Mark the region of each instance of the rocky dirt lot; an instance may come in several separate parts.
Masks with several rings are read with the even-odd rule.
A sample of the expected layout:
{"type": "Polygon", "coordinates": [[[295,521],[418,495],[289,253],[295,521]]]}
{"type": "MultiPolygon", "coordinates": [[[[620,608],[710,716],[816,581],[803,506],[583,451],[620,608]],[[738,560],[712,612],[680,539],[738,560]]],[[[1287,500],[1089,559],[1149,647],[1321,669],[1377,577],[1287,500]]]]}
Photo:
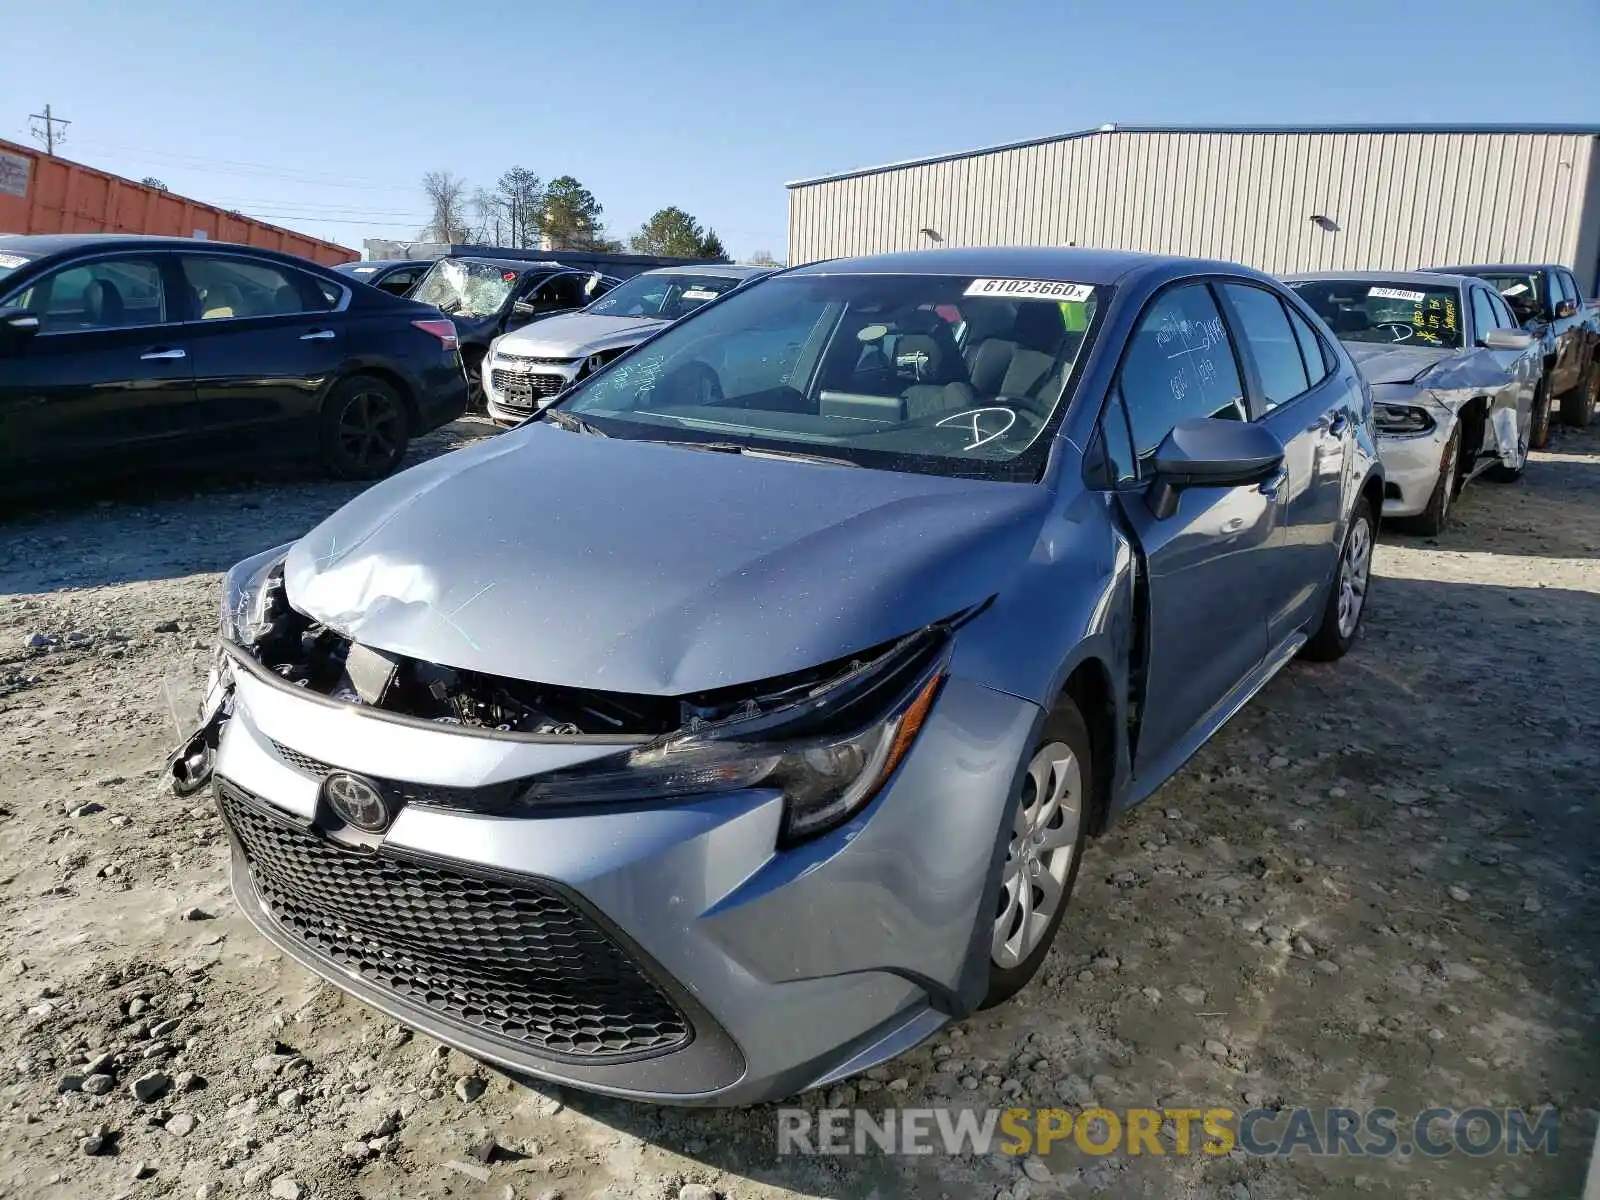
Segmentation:
{"type": "MultiPolygon", "coordinates": [[[[650,1109],[522,1086],[388,1022],[269,950],[234,909],[227,892],[225,836],[211,807],[164,791],[161,764],[174,739],[165,680],[192,687],[213,639],[219,574],[240,556],[294,538],[354,491],[304,479],[153,484],[0,518],[0,1197],[396,1197],[643,1198],[1176,1196],[1244,1200],[1361,1195],[1496,1198],[1576,1195],[1600,1109],[1597,958],[1600,710],[1600,434],[1561,431],[1518,486],[1473,483],[1441,539],[1384,536],[1365,636],[1342,664],[1291,666],[1170,784],[1090,850],[1074,907],[1043,975],[1012,1005],[963,1022],[890,1067],[800,1103],[865,1106],[1328,1105],[1559,1107],[1560,1152],[1519,1158],[1089,1157],[1068,1145],[1037,1158],[779,1158],[773,1113],[650,1109]]],[[[430,455],[490,431],[462,421],[417,448],[430,455]]]]}

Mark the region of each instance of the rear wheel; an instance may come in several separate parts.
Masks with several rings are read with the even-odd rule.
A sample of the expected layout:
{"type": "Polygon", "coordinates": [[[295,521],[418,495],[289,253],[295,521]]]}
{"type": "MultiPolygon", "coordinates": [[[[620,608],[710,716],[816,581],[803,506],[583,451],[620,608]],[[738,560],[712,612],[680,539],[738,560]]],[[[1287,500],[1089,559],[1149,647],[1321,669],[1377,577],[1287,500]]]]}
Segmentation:
{"type": "Polygon", "coordinates": [[[348,480],[374,480],[391,474],[404,458],[409,438],[409,421],[404,401],[393,386],[372,376],[361,375],[345,379],[333,387],[322,407],[320,437],[323,463],[334,476],[348,480]]]}
{"type": "Polygon", "coordinates": [[[1334,661],[1344,656],[1353,644],[1358,634],[1367,598],[1375,533],[1375,520],[1370,502],[1363,496],[1357,502],[1350,519],[1345,541],[1319,626],[1302,651],[1302,656],[1315,661],[1334,661]]]}
{"type": "Polygon", "coordinates": [[[1063,699],[1046,720],[1027,762],[1020,792],[1013,800],[1009,841],[997,888],[991,938],[990,982],[982,1007],[991,1007],[1012,998],[1040,970],[1063,918],[1080,867],[1094,796],[1090,735],[1081,714],[1071,701],[1063,699]]]}
{"type": "Polygon", "coordinates": [[[1405,520],[1404,525],[1410,532],[1427,536],[1439,535],[1447,525],[1451,501],[1456,491],[1459,455],[1460,432],[1459,424],[1451,436],[1442,454],[1438,478],[1427,507],[1423,513],[1405,520]]]}
{"type": "Polygon", "coordinates": [[[1561,410],[1563,423],[1571,427],[1587,428],[1591,423],[1596,405],[1600,403],[1600,364],[1596,360],[1597,351],[1591,353],[1589,362],[1576,387],[1561,398],[1561,410]]]}

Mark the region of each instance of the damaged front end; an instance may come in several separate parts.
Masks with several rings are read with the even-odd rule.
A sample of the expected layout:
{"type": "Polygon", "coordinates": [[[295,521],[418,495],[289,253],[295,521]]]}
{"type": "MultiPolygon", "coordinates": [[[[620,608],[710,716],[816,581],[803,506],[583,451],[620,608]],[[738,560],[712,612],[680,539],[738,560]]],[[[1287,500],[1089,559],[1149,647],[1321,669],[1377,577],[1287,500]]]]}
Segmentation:
{"type": "Polygon", "coordinates": [[[569,805],[641,802],[751,788],[780,789],[787,800],[783,839],[793,842],[835,827],[865,806],[887,780],[914,740],[944,679],[951,632],[971,611],[851,656],[782,677],[679,696],[646,695],[540,683],[452,667],[365,645],[293,608],[284,581],[285,546],[238,564],[224,582],[216,687],[202,726],[172,758],[173,790],[196,792],[209,778],[223,728],[232,712],[232,671],[246,670],[332,703],[356,706],[378,718],[523,741],[613,744],[618,750],[577,766],[529,777],[518,788],[486,790],[475,804],[492,803],[496,815],[513,815],[569,805]]]}

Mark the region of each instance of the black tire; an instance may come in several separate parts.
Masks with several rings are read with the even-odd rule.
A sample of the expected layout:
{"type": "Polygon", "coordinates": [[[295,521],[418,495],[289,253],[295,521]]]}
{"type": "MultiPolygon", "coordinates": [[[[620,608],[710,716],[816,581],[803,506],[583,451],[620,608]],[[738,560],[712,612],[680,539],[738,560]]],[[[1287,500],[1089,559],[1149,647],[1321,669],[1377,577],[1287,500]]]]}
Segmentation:
{"type": "Polygon", "coordinates": [[[1422,513],[1396,523],[1409,532],[1425,536],[1436,536],[1447,527],[1451,502],[1457,491],[1459,471],[1458,467],[1460,436],[1460,429],[1458,424],[1442,453],[1439,474],[1427,507],[1422,513]]]}
{"type": "Polygon", "coordinates": [[[1590,359],[1576,386],[1561,398],[1561,414],[1564,425],[1575,428],[1588,428],[1592,421],[1595,408],[1600,401],[1600,363],[1596,359],[1596,352],[1591,352],[1590,359]]]}
{"type": "Polygon", "coordinates": [[[1362,495],[1354,507],[1331,583],[1322,618],[1316,631],[1300,652],[1302,656],[1313,661],[1334,661],[1344,656],[1355,642],[1367,609],[1367,591],[1370,586],[1372,549],[1375,544],[1376,525],[1370,502],[1362,495]],[[1353,622],[1343,626],[1341,597],[1344,592],[1347,564],[1354,570],[1353,555],[1364,554],[1364,564],[1360,572],[1360,586],[1356,591],[1358,599],[1353,622]],[[1363,538],[1365,546],[1364,552],[1359,549],[1363,538]]]}
{"type": "Polygon", "coordinates": [[[482,375],[486,352],[474,347],[467,347],[462,350],[463,366],[468,386],[467,411],[473,413],[483,413],[487,411],[487,404],[482,375]]]}
{"type": "Polygon", "coordinates": [[[404,399],[392,385],[370,375],[355,375],[340,381],[331,389],[321,412],[320,441],[323,465],[336,478],[347,480],[373,480],[385,477],[397,468],[406,455],[410,423],[404,399]]]}
{"type": "Polygon", "coordinates": [[[1545,449],[1548,445],[1551,426],[1551,399],[1548,392],[1548,379],[1544,378],[1537,385],[1533,399],[1529,439],[1529,449],[1545,449]]]}
{"type": "MultiPolygon", "coordinates": [[[[985,919],[991,947],[989,985],[981,1007],[989,1008],[1009,1000],[1033,978],[1044,962],[1066,912],[1082,861],[1087,834],[1099,798],[1092,755],[1092,740],[1082,716],[1072,701],[1063,698],[1046,719],[1023,767],[1022,783],[1009,808],[1012,827],[1005,832],[1011,842],[1003,863],[996,911],[985,919]],[[1076,829],[1069,835],[1061,833],[1070,843],[1070,856],[1066,861],[1058,900],[1030,952],[1013,965],[1000,965],[994,945],[1001,919],[1013,910],[1008,907],[1010,867],[1022,860],[1017,883],[1028,889],[1030,914],[1035,897],[1044,895],[1027,874],[1027,868],[1037,866],[1052,880],[1048,856],[1066,848],[1065,843],[1056,850],[1046,850],[1033,843],[1028,846],[1029,854],[1018,854],[1018,845],[1033,841],[1017,830],[1032,801],[1037,806],[1038,792],[1031,766],[1055,746],[1069,750],[1077,770],[1076,829]]],[[[1061,804],[1062,821],[1043,825],[1059,833],[1066,829],[1066,804],[1061,804]]]]}

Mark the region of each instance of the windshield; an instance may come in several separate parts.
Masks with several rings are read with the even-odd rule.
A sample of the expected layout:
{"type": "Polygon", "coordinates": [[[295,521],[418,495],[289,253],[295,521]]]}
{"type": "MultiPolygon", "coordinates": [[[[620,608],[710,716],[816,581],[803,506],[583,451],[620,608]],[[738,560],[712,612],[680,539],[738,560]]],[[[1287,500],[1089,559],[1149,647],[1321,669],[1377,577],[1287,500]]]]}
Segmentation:
{"type": "Polygon", "coordinates": [[[779,276],[751,286],[664,333],[579,386],[557,407],[609,435],[816,454],[872,467],[994,479],[1036,479],[1048,450],[1048,436],[1093,330],[1104,289],[1058,281],[900,275],[779,276]]]}
{"type": "Polygon", "coordinates": [[[0,280],[4,280],[10,274],[31,260],[27,257],[0,250],[0,280]]]}
{"type": "Polygon", "coordinates": [[[741,280],[719,275],[704,275],[644,273],[625,281],[588,307],[588,313],[606,316],[677,320],[702,304],[736,287],[741,280]]]}
{"type": "Polygon", "coordinates": [[[493,264],[457,259],[441,259],[431,267],[410,298],[419,302],[435,306],[448,315],[485,316],[499,312],[517,282],[519,272],[493,264]]]}
{"type": "Polygon", "coordinates": [[[1369,343],[1400,343],[1431,348],[1461,348],[1462,338],[1459,290],[1454,285],[1437,288],[1408,283],[1361,280],[1313,280],[1293,282],[1289,285],[1324,320],[1341,341],[1369,343]]]}
{"type": "Polygon", "coordinates": [[[1543,272],[1497,272],[1493,273],[1484,273],[1478,276],[1496,289],[1520,318],[1524,319],[1543,310],[1546,304],[1543,272]]]}

